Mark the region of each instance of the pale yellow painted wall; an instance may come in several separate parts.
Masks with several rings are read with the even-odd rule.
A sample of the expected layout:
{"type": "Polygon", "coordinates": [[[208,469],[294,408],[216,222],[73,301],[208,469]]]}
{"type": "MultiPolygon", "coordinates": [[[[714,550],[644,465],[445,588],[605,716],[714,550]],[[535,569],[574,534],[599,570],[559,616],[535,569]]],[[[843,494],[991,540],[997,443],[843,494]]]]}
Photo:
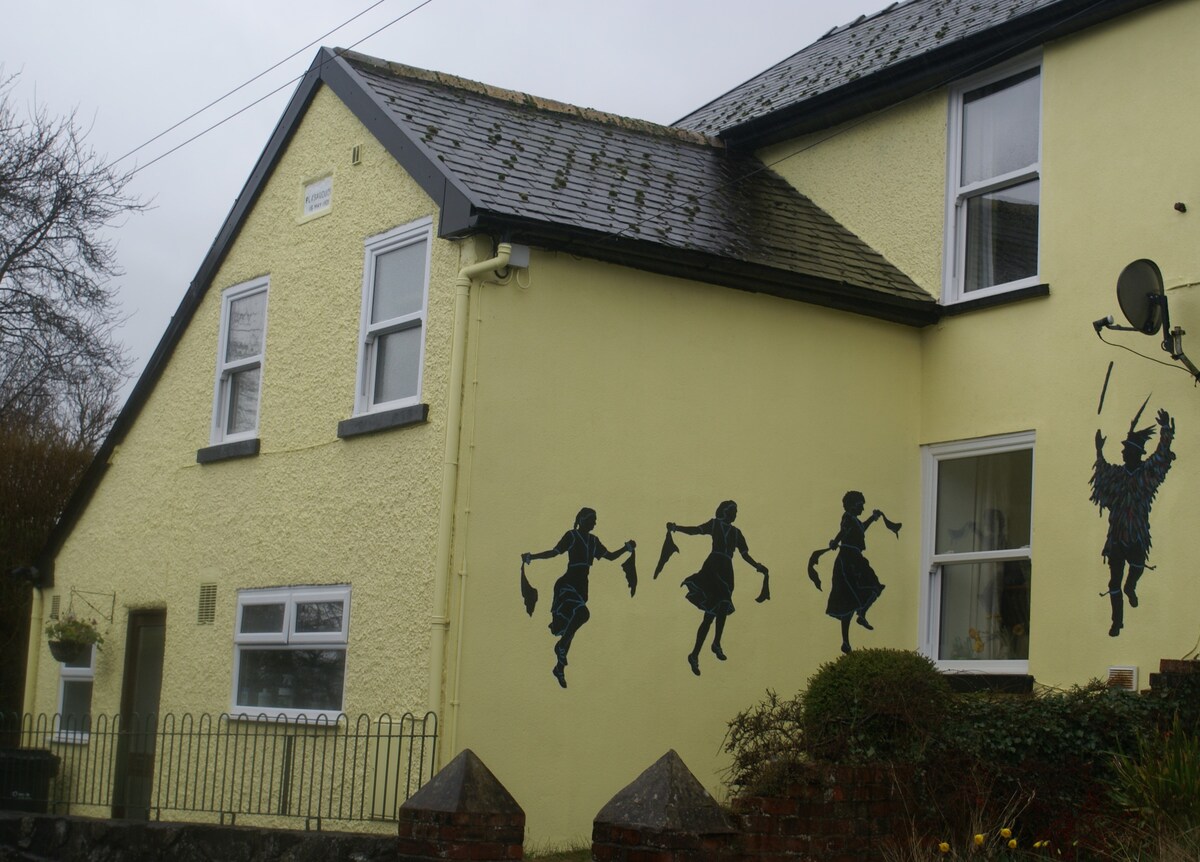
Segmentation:
{"type": "MultiPolygon", "coordinates": [[[[535,251],[529,270],[503,286],[484,286],[474,300],[470,378],[479,380],[467,419],[472,458],[464,470],[465,613],[456,710],[447,712],[448,746],[473,748],[526,808],[531,840],[586,838],[593,817],[610,797],[671,747],[718,793],[725,722],[772,688],[792,694],[822,662],[839,655],[839,624],[824,614],[828,592],[817,592],[804,573],[808,555],[837,534],[845,491],[858,488],[896,520],[916,519],[919,502],[919,334],[911,329],[788,301],[625,270],[560,254],[535,251]],[[697,570],[711,547],[708,537],[676,536],[681,551],[656,581],[652,577],[668,520],[690,525],[707,521],[725,498],[735,499],[752,555],[771,569],[772,601],[756,605],[761,578],[737,557],[735,606],[723,639],[728,662],[718,663],[705,645],[698,679],[685,663],[702,614],[686,601],[680,580],[697,570]],[[554,637],[547,631],[554,583],[565,569],[565,557],[533,562],[525,571],[541,597],[533,618],[526,617],[519,591],[520,553],[553,548],[583,505],[598,510],[596,534],[612,549],[630,538],[637,540],[640,583],[632,599],[618,562],[597,562],[591,572],[590,620],[574,639],[564,692],[552,677],[554,637]]],[[[887,589],[871,616],[876,632],[854,627],[854,644],[912,648],[919,535],[907,526],[898,540],[877,524],[868,535],[868,554],[887,589]]],[[[828,589],[831,554],[819,565],[828,589]]]]}
{"type": "Polygon", "coordinates": [[[944,91],[918,97],[891,108],[812,135],[766,148],[758,156],[775,171],[879,252],[932,295],[940,296],[942,231],[944,222],[946,155],[946,99],[944,91]]]}
{"type": "MultiPolygon", "coordinates": [[[[837,625],[803,572],[808,555],[836,533],[844,491],[855,488],[905,526],[898,541],[877,525],[868,534],[868,556],[888,588],[872,614],[876,632],[852,631],[857,646],[915,646],[919,600],[920,444],[1036,429],[1033,674],[1043,683],[1077,683],[1119,662],[1151,671],[1160,656],[1181,654],[1195,638],[1196,585],[1188,573],[1197,548],[1185,511],[1200,417],[1188,378],[1098,343],[1089,322],[1116,309],[1111,288],[1120,267],[1137,256],[1155,257],[1172,287],[1198,281],[1196,111],[1179,101],[1192,91],[1160,82],[1199,79],[1187,34],[1197,32],[1199,3],[1174,0],[1046,49],[1042,266],[1050,298],[962,315],[926,331],[535,250],[530,269],[505,283],[473,288],[444,721],[448,754],[471,746],[526,808],[531,840],[584,837],[599,806],[670,747],[716,790],[725,722],[772,687],[788,695],[838,649],[837,625]],[[1105,526],[1086,499],[1097,398],[1108,360],[1118,362],[1103,419],[1112,459],[1130,415],[1147,392],[1179,416],[1178,460],[1154,509],[1155,571],[1122,639],[1108,640],[1101,548],[1105,526]],[[772,602],[754,604],[759,578],[741,562],[723,665],[704,652],[699,680],[684,662],[700,618],[678,584],[708,552],[706,538],[678,536],[681,552],[657,581],[650,579],[667,520],[700,524],[727,497],[735,498],[753,555],[772,568],[772,602]],[[599,510],[597,533],[611,546],[637,539],[641,584],[631,600],[618,563],[596,563],[592,577],[591,618],[572,647],[566,692],[553,681],[549,606],[563,559],[534,562],[528,572],[542,598],[531,620],[518,595],[519,554],[552,547],[584,504],[599,510]]],[[[453,245],[436,242],[425,379],[432,423],[343,443],[334,438],[335,423],[351,413],[363,238],[432,211],[432,205],[328,94],[322,92],[94,501],[59,559],[59,586],[112,583],[121,607],[167,603],[167,705],[214,710],[228,705],[234,586],[353,581],[348,707],[352,711],[418,706],[424,701],[451,285],[458,262],[453,245]],[[220,289],[266,271],[272,275],[262,413],[263,453],[256,459],[198,468],[193,452],[208,442],[220,289]],[[299,183],[334,168],[334,213],[296,226],[299,183]],[[194,626],[197,587],[208,579],[221,583],[216,627],[194,626]],[[354,142],[365,145],[363,168],[346,164],[354,142]]],[[[945,156],[945,93],[917,99],[777,166],[798,187],[935,294],[940,280],[945,156]]],[[[98,673],[97,708],[115,709],[123,627],[116,625],[98,673]]],[[[1173,314],[1185,327],[1200,314],[1191,286],[1172,290],[1173,314]]],[[[38,695],[49,706],[56,680],[43,671],[38,695]]],[[[1158,353],[1150,339],[1117,335],[1145,352],[1158,353]]]]}
{"type": "MultiPolygon", "coordinates": [[[[1188,376],[1100,343],[1089,323],[1109,313],[1122,319],[1113,293],[1117,276],[1129,261],[1148,256],[1161,266],[1168,289],[1173,322],[1195,329],[1200,318],[1200,155],[1193,143],[1200,132],[1200,61],[1193,42],[1200,29],[1200,2],[1171,0],[1046,46],[1044,53],[1041,237],[1041,277],[1051,290],[1050,297],[946,319],[922,334],[921,445],[1021,430],[1036,430],[1033,612],[1030,671],[1042,683],[1065,685],[1104,675],[1111,664],[1137,664],[1143,686],[1160,658],[1178,656],[1191,647],[1199,633],[1200,585],[1191,574],[1200,545],[1187,506],[1200,454],[1192,444],[1200,424],[1197,393],[1188,376]],[[1115,463],[1132,414],[1151,391],[1154,395],[1140,425],[1150,424],[1158,406],[1177,416],[1176,462],[1154,505],[1152,571],[1142,580],[1142,607],[1126,611],[1126,628],[1119,640],[1108,638],[1107,570],[1100,558],[1107,525],[1087,498],[1097,420],[1108,438],[1107,455],[1115,463]],[[1102,417],[1096,414],[1108,361],[1116,362],[1102,417]],[[1188,204],[1188,213],[1174,211],[1176,200],[1188,204]]],[[[946,147],[946,92],[939,90],[828,133],[764,150],[763,159],[778,162],[774,168],[934,294],[940,293],[946,147]]],[[[1168,363],[1155,338],[1113,332],[1109,338],[1168,363]]]]}
{"type": "MultiPolygon", "coordinates": [[[[234,618],[237,588],[336,583],[353,583],[345,707],[349,713],[418,710],[426,708],[432,596],[432,558],[441,477],[452,282],[459,265],[454,244],[434,242],[423,394],[430,407],[430,423],[342,441],[335,436],[338,421],[352,416],[365,238],[435,212],[433,203],[332,94],[323,88],[318,94],[87,510],[57,559],[57,587],[66,608],[70,587],[116,591],[117,611],[96,671],[95,711],[118,710],[127,608],[166,607],[167,624],[162,710],[220,712],[230,708],[234,618]],[[195,450],[208,446],[222,290],[264,273],[270,276],[260,422],[261,452],[257,457],[198,466],[195,450]],[[332,212],[301,224],[300,198],[304,181],[333,172],[332,212]],[[196,625],[199,584],[218,583],[216,624],[196,625]],[[362,165],[349,163],[353,145],[362,145],[362,165]]],[[[57,693],[57,666],[47,654],[41,656],[37,710],[53,710],[57,693]]]]}

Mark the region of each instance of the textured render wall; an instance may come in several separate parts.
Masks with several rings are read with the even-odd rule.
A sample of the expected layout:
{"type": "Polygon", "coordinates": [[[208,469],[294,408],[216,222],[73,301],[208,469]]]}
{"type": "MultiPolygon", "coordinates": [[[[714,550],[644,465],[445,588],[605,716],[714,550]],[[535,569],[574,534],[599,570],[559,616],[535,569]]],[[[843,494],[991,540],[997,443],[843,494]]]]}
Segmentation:
{"type": "Polygon", "coordinates": [[[918,285],[935,296],[940,295],[945,196],[946,146],[946,94],[940,92],[916,98],[836,128],[762,150],[758,157],[912,278],[918,285]]]}
{"type": "MultiPolygon", "coordinates": [[[[824,615],[832,554],[819,564],[827,591],[818,593],[804,573],[808,556],[837,533],[845,491],[858,488],[896,520],[916,519],[918,508],[919,335],[915,330],[783,300],[665,278],[535,250],[529,270],[507,285],[487,285],[476,296],[467,380],[476,380],[466,420],[468,452],[460,488],[466,514],[455,537],[468,552],[452,615],[465,614],[459,662],[448,678],[459,706],[446,714],[447,745],[474,749],[520,802],[532,841],[584,837],[602,804],[665,751],[674,748],[711,790],[718,791],[726,720],[773,688],[791,694],[824,662],[840,655],[838,622],[824,615]],[[736,499],[752,555],[771,569],[772,601],[756,605],[761,578],[738,557],[734,605],[722,643],[729,660],[719,663],[706,646],[700,657],[702,677],[692,676],[686,661],[702,614],[686,601],[680,581],[697,570],[711,547],[708,537],[676,536],[681,552],[656,581],[651,578],[668,522],[702,524],[724,498],[736,499]],[[639,587],[631,599],[619,562],[597,562],[590,573],[590,614],[570,651],[566,691],[552,677],[554,637],[547,631],[554,582],[564,571],[565,558],[532,562],[526,573],[541,595],[532,619],[526,615],[519,592],[520,553],[553,548],[583,505],[598,509],[597,535],[612,549],[631,537],[638,542],[639,587]]],[[[855,645],[913,647],[919,537],[907,525],[898,540],[877,524],[868,534],[868,555],[888,589],[871,615],[875,633],[854,626],[855,645]]]]}
{"type": "MultiPolygon", "coordinates": [[[[1173,322],[1194,330],[1200,320],[1200,232],[1200,153],[1192,143],[1200,130],[1200,103],[1194,83],[1200,76],[1194,35],[1200,31],[1200,3],[1171,0],[1046,46],[1044,53],[1040,275],[1052,294],[1047,298],[951,317],[922,331],[921,444],[936,443],[1032,429],[1036,432],[1030,672],[1042,683],[1066,685],[1105,675],[1110,664],[1137,664],[1142,685],[1160,657],[1181,655],[1195,642],[1200,585],[1193,576],[1200,545],[1188,505],[1200,464],[1198,395],[1188,376],[1100,343],[1089,323],[1110,313],[1122,321],[1114,290],[1121,269],[1136,258],[1152,257],[1164,271],[1173,322]],[[1126,611],[1126,627],[1119,639],[1108,638],[1107,568],[1100,555],[1108,528],[1088,498],[1095,430],[1103,428],[1109,461],[1120,461],[1120,443],[1139,404],[1153,392],[1142,426],[1151,424],[1157,407],[1165,407],[1177,418],[1176,462],[1154,505],[1152,565],[1140,584],[1141,607],[1126,611]],[[1116,363],[1101,417],[1096,414],[1109,360],[1116,363]],[[1173,209],[1177,200],[1187,204],[1187,214],[1173,209]]],[[[946,96],[944,90],[880,113],[774,168],[935,294],[940,292],[944,206],[946,96]]],[[[1169,362],[1154,338],[1113,332],[1108,338],[1169,362]]],[[[763,153],[770,161],[813,143],[802,139],[763,153]]],[[[1200,340],[1190,350],[1200,357],[1200,340]]]]}
{"type": "MultiPolygon", "coordinates": [[[[1167,1],[1048,47],[1044,53],[1041,274],[1051,291],[1050,298],[946,320],[927,335],[924,440],[929,442],[1018,429],[1036,429],[1033,598],[1030,668],[1040,682],[1064,685],[1103,675],[1111,664],[1138,665],[1142,687],[1162,657],[1179,657],[1194,644],[1200,622],[1200,585],[1195,576],[1200,543],[1190,505],[1200,468],[1200,398],[1188,375],[1100,343],[1090,323],[1110,313],[1123,320],[1114,295],[1117,276],[1128,262],[1148,256],[1162,267],[1174,322],[1193,332],[1200,323],[1200,295],[1189,285],[1200,281],[1200,152],[1191,144],[1200,132],[1200,101],[1194,84],[1200,77],[1194,34],[1200,31],[1200,3],[1167,1]],[[1139,405],[1153,393],[1139,426],[1151,425],[1156,408],[1165,407],[1177,418],[1176,461],[1153,506],[1151,564],[1158,565],[1139,584],[1140,608],[1126,610],[1126,626],[1119,639],[1108,638],[1107,568],[1101,558],[1108,522],[1087,499],[1096,429],[1104,430],[1108,460],[1119,463],[1120,444],[1139,405]],[[1115,362],[1102,414],[1096,415],[1109,361],[1115,362]],[[1188,213],[1175,212],[1175,201],[1187,202],[1188,213]]],[[[1109,333],[1107,338],[1169,363],[1156,339],[1129,333],[1109,333]]]]}
{"type": "MultiPolygon", "coordinates": [[[[321,89],[94,498],[58,559],[57,589],[65,598],[69,589],[116,590],[117,613],[96,671],[95,710],[118,710],[127,608],[166,607],[167,625],[162,710],[223,711],[231,706],[232,638],[237,588],[349,582],[353,584],[345,706],[347,713],[425,709],[427,695],[431,574],[441,474],[453,275],[458,271],[457,248],[435,240],[422,396],[430,405],[430,423],[342,441],[336,438],[336,423],[353,413],[364,238],[434,213],[433,204],[329,91],[321,89]],[[198,466],[195,450],[208,445],[222,289],[262,274],[271,275],[260,415],[261,454],[255,457],[198,466]],[[300,223],[302,184],[329,172],[333,173],[333,205],[330,214],[300,223]],[[218,583],[216,623],[196,625],[199,584],[218,583]],[[362,165],[350,165],[351,147],[362,145],[362,165]]],[[[58,668],[47,653],[41,656],[37,709],[54,709],[58,668]]]]}

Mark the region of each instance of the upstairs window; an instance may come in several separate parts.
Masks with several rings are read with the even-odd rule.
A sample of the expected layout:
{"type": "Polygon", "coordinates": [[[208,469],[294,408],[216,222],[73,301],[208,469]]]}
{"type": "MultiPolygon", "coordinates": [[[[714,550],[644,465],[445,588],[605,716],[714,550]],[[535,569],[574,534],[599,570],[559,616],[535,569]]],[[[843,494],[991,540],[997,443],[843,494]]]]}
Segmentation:
{"type": "Polygon", "coordinates": [[[289,718],[334,718],[342,710],[350,604],[350,586],[331,586],[239,591],[238,599],[233,692],[233,712],[289,718]]]}
{"type": "Polygon", "coordinates": [[[366,242],[359,361],[359,380],[355,412],[360,414],[415,405],[420,398],[431,241],[431,220],[423,219],[372,238],[366,242]]]}
{"type": "Polygon", "coordinates": [[[952,91],[950,99],[945,301],[951,303],[1038,284],[1039,244],[1041,90],[1040,65],[1027,63],[1000,74],[973,80],[952,91]]]}
{"type": "Polygon", "coordinates": [[[212,443],[233,442],[257,437],[268,288],[268,280],[264,278],[230,288],[222,295],[222,312],[214,402],[212,436],[212,443]]]}

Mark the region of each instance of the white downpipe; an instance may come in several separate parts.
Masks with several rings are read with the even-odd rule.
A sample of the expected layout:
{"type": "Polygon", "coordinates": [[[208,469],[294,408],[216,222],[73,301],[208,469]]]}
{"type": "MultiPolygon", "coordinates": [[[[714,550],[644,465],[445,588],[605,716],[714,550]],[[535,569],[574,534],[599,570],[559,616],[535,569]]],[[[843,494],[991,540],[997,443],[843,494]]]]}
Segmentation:
{"type": "MultiPolygon", "coordinates": [[[[444,720],[442,691],[446,649],[449,628],[448,603],[453,536],[461,436],[463,387],[464,383],[470,287],[473,279],[488,272],[507,266],[513,247],[508,243],[500,243],[495,257],[461,268],[456,281],[450,377],[446,423],[446,438],[435,572],[431,642],[428,708],[436,714],[440,726],[444,720]]],[[[438,746],[437,767],[444,763],[447,755],[446,746],[438,746]]]]}

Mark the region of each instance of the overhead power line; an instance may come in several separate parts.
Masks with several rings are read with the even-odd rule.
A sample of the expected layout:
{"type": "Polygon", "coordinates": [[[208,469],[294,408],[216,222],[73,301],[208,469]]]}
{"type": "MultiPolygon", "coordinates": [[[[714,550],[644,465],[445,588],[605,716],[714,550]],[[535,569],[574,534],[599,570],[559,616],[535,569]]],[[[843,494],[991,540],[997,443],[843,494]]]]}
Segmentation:
{"type": "MultiPolygon", "coordinates": [[[[309,73],[307,71],[286,81],[279,86],[235,111],[145,163],[130,171],[129,176],[134,175],[169,156],[231,120],[301,80],[309,73]]],[[[347,49],[356,47],[418,11],[435,0],[423,0],[423,1],[370,33],[349,45],[347,49]]],[[[240,89],[318,42],[345,25],[345,24],[323,35],[278,63],[231,91],[227,96],[240,89]]],[[[347,21],[347,24],[379,5],[387,0],[379,0],[375,4],[347,21]]],[[[186,119],[147,142],[147,144],[180,125],[186,119]]],[[[117,160],[117,162],[146,146],[144,144],[117,160]]],[[[194,113],[188,120],[207,109],[210,105],[194,113]]],[[[224,96],[210,104],[215,104],[225,98],[224,96]]]]}

